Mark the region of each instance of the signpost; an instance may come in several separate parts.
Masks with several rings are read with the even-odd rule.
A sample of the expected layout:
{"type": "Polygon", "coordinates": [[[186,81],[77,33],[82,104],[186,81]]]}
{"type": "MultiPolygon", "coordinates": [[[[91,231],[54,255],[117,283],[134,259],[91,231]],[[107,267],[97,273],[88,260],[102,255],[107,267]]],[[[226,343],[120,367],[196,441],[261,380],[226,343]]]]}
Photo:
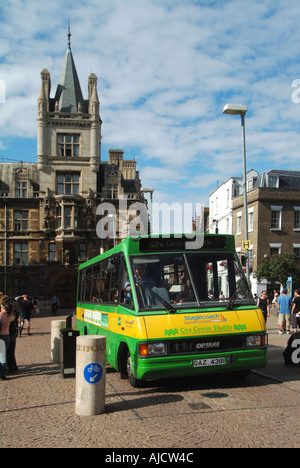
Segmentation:
{"type": "Polygon", "coordinates": [[[288,292],[288,294],[291,298],[292,296],[292,290],[293,292],[292,285],[292,277],[289,277],[287,281],[286,288],[288,292]]]}

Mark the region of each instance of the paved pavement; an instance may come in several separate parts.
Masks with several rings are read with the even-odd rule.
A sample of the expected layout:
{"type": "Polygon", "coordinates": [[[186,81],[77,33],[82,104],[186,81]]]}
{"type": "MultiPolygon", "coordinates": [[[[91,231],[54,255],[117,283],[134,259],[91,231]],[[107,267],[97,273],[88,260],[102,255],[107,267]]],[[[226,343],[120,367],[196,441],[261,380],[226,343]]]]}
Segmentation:
{"type": "Polygon", "coordinates": [[[268,331],[269,346],[268,351],[268,363],[266,367],[256,373],[266,376],[283,383],[286,386],[300,392],[300,367],[294,366],[284,365],[284,362],[282,354],[287,345],[290,335],[286,334],[280,335],[278,333],[277,319],[272,313],[267,325],[268,331]]]}
{"type": "MultiPolygon", "coordinates": [[[[177,453],[180,449],[192,450],[195,457],[199,456],[197,449],[223,447],[300,447],[300,368],[285,366],[282,354],[289,336],[277,334],[276,318],[272,316],[268,322],[269,340],[269,361],[266,368],[252,373],[243,383],[234,381],[229,377],[210,377],[147,383],[142,389],[133,389],[128,382],[120,379],[119,374],[108,368],[106,378],[106,410],[104,414],[91,417],[82,417],[75,414],[75,378],[62,379],[58,366],[50,362],[50,335],[52,316],[32,319],[32,335],[18,339],[16,356],[19,367],[19,372],[0,383],[0,448],[104,448],[115,455],[124,453],[123,448],[130,450],[145,448],[150,450],[148,458],[160,447],[177,453]]],[[[153,464],[158,460],[152,457],[153,464]]]]}

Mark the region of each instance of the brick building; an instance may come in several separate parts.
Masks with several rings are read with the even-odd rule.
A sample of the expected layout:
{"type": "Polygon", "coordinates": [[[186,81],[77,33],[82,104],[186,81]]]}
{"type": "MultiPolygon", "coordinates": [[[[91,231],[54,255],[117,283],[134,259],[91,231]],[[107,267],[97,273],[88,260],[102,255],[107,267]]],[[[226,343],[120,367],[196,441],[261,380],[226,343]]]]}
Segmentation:
{"type": "MultiPolygon", "coordinates": [[[[268,256],[288,252],[296,253],[300,263],[300,172],[296,171],[276,170],[270,170],[261,174],[252,172],[253,177],[247,178],[248,224],[250,247],[249,254],[251,271],[256,271],[258,265],[268,256]]],[[[244,228],[244,215],[243,196],[239,195],[232,200],[232,231],[235,236],[237,250],[242,252],[242,243],[245,239],[244,228]]],[[[252,291],[260,294],[261,290],[269,288],[271,291],[275,285],[268,285],[266,281],[259,284],[251,274],[252,291]]]]}

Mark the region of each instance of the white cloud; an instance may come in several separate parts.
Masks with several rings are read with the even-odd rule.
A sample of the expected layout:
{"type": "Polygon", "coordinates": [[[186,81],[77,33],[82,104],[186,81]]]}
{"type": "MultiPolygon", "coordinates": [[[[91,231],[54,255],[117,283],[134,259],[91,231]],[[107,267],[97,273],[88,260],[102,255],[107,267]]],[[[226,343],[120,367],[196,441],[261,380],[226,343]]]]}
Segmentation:
{"type": "Polygon", "coordinates": [[[294,169],[299,161],[299,105],[292,103],[292,81],[300,77],[298,56],[299,32],[298,21],[300,10],[299,1],[247,0],[210,1],[175,0],[64,0],[63,5],[57,0],[11,0],[0,5],[0,76],[7,84],[6,104],[1,104],[0,127],[0,148],[7,147],[7,138],[20,137],[36,138],[36,102],[40,85],[40,71],[46,67],[51,73],[53,97],[62,65],[67,43],[67,20],[71,19],[72,49],[84,96],[87,96],[87,78],[92,71],[98,75],[98,92],[101,103],[102,141],[106,147],[120,147],[125,149],[125,157],[136,157],[144,185],[155,185],[156,195],[160,200],[196,198],[205,198],[216,185],[217,179],[221,183],[232,175],[242,174],[240,119],[221,115],[223,107],[227,102],[247,105],[249,109],[246,119],[246,132],[248,166],[260,171],[276,166],[285,168],[294,169]]]}

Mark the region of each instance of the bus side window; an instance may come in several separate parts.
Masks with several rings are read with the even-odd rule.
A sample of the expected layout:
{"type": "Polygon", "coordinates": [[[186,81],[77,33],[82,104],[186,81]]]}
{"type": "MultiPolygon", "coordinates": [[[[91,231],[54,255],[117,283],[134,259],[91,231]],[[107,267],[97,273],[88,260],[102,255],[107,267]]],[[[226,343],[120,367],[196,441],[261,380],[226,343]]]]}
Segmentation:
{"type": "Polygon", "coordinates": [[[113,259],[105,259],[101,264],[101,270],[100,293],[100,298],[101,302],[113,303],[117,302],[118,298],[118,258],[116,257],[113,259]]]}
{"type": "Polygon", "coordinates": [[[79,273],[79,279],[78,296],[78,302],[84,302],[84,298],[85,284],[85,270],[81,270],[79,273]]]}
{"type": "Polygon", "coordinates": [[[123,305],[128,308],[132,309],[134,308],[134,304],[133,299],[131,292],[126,292],[126,288],[129,284],[129,276],[125,260],[126,259],[122,256],[120,260],[119,269],[119,303],[123,305]]]}
{"type": "Polygon", "coordinates": [[[84,297],[84,302],[90,302],[91,300],[92,282],[93,279],[92,266],[85,271],[86,275],[85,288],[83,299],[84,297]]]}
{"type": "Polygon", "coordinates": [[[100,302],[100,290],[101,270],[101,265],[100,263],[96,265],[94,265],[93,270],[92,290],[92,301],[95,302],[100,302]]]}

